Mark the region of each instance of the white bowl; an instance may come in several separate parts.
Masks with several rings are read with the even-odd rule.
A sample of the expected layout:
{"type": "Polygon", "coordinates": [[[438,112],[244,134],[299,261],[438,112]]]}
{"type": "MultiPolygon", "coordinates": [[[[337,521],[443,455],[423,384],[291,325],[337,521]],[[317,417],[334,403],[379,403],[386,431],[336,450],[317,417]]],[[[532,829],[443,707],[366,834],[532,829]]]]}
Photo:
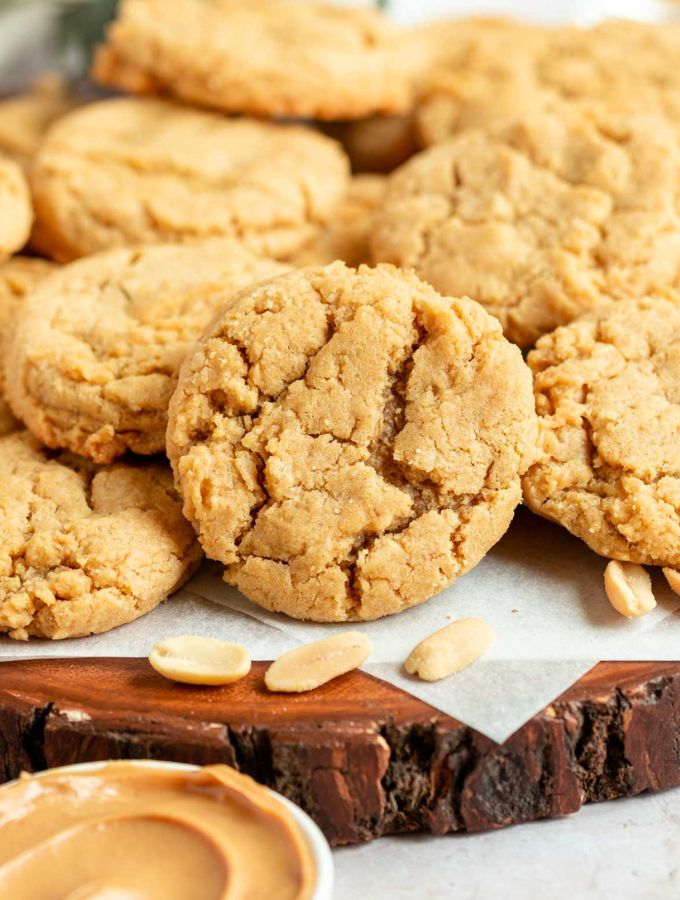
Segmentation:
{"type": "MultiPolygon", "coordinates": [[[[334,880],[334,866],[330,848],[322,832],[313,820],[299,807],[291,801],[274,791],[265,787],[269,794],[287,809],[302,833],[314,860],[316,875],[316,884],[311,900],[332,900],[334,880]]],[[[122,764],[148,768],[157,768],[174,771],[197,771],[201,768],[195,765],[166,761],[130,759],[132,760],[111,760],[76,764],[53,768],[34,773],[31,777],[39,777],[61,772],[67,773],[72,772],[95,771],[106,766],[122,764]]],[[[0,785],[0,791],[16,784],[16,780],[0,785]]]]}

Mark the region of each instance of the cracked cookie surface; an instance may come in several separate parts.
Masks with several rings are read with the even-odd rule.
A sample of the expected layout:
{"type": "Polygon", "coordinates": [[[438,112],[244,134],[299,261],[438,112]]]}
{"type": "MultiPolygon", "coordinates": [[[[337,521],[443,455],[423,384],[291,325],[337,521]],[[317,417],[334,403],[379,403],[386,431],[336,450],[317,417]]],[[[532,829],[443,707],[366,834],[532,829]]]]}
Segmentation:
{"type": "Polygon", "coordinates": [[[305,127],[244,119],[228,119],[218,114],[189,109],[158,100],[121,98],[103,101],[73,111],[54,124],[36,157],[31,176],[36,215],[33,244],[46,254],[62,262],[113,247],[144,243],[183,243],[219,237],[236,238],[256,252],[285,258],[314,236],[318,228],[330,221],[347,186],[349,164],[339,144],[305,127]]]}
{"type": "Polygon", "coordinates": [[[48,447],[69,449],[101,463],[108,463],[129,450],[146,455],[164,451],[168,401],[175,387],[178,369],[189,348],[216,314],[238,290],[288,269],[283,264],[252,254],[234,241],[211,241],[199,246],[160,245],[109,251],[64,266],[39,286],[22,306],[5,354],[6,395],[14,411],[48,447]]]}
{"type": "Polygon", "coordinates": [[[28,185],[21,169],[17,163],[0,156],[0,259],[22,248],[28,240],[33,220],[33,213],[28,185]]]}
{"type": "Polygon", "coordinates": [[[193,103],[225,111],[268,117],[292,117],[316,119],[352,119],[376,113],[401,112],[407,107],[411,95],[405,56],[409,51],[385,18],[372,9],[342,9],[329,4],[281,0],[191,0],[125,0],[117,19],[108,29],[107,40],[95,56],[94,79],[136,93],[168,93],[193,103]]]}
{"type": "Polygon", "coordinates": [[[0,438],[0,531],[3,537],[0,552],[0,630],[19,640],[38,636],[59,639],[103,632],[131,621],[151,610],[184,582],[200,559],[201,553],[190,524],[183,518],[168,466],[157,463],[145,465],[119,464],[103,469],[69,455],[53,456],[25,431],[0,438]]]}
{"type": "Polygon", "coordinates": [[[194,523],[207,555],[225,564],[225,579],[261,606],[299,618],[326,621],[374,619],[424,601],[475,565],[507,529],[520,495],[520,476],[534,457],[536,432],[530,376],[518,350],[503,338],[499,324],[475,302],[442,297],[412,274],[387,266],[354,270],[336,262],[328,267],[297,270],[242,292],[203,337],[198,349],[185,360],[169,411],[168,450],[188,518],[194,523]]]}
{"type": "Polygon", "coordinates": [[[680,297],[671,295],[611,304],[543,337],[527,358],[533,374],[539,425],[539,458],[523,478],[525,502],[536,512],[559,523],[605,557],[637,563],[677,567],[680,563],[680,340],[680,297]]]}
{"type": "Polygon", "coordinates": [[[507,337],[524,347],[531,345],[540,336],[610,298],[625,299],[675,285],[680,277],[680,152],[673,128],[655,116],[620,119],[574,109],[558,114],[543,112],[519,118],[501,127],[468,131],[414,157],[389,178],[384,201],[376,213],[372,241],[374,259],[410,267],[442,293],[471,296],[500,320],[507,337]]]}

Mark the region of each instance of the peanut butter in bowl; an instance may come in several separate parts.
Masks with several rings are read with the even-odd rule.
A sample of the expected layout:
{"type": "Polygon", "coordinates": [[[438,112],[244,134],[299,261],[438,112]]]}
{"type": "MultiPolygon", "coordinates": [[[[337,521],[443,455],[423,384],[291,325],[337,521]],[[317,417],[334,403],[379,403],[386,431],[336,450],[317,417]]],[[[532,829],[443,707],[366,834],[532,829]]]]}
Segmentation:
{"type": "Polygon", "coordinates": [[[266,900],[319,900],[331,896],[319,876],[327,863],[315,827],[298,809],[249,778],[222,764],[199,769],[175,764],[130,761],[66,767],[22,778],[0,789],[0,896],[19,900],[215,900],[266,900]]]}

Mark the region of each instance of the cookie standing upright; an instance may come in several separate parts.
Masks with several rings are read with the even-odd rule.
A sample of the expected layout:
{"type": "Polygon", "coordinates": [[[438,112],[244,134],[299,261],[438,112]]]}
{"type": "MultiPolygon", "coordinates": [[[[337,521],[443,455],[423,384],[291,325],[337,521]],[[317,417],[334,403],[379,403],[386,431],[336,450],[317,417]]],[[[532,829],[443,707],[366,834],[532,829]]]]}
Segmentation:
{"type": "Polygon", "coordinates": [[[530,346],[538,337],[610,298],[625,299],[674,285],[680,276],[680,152],[676,132],[666,121],[655,116],[613,117],[585,110],[570,109],[524,116],[498,127],[469,130],[414,157],[389,178],[384,201],[376,213],[372,244],[374,259],[410,267],[442,293],[472,296],[501,321],[507,337],[523,346],[530,346]]]}
{"type": "Polygon", "coordinates": [[[523,478],[525,501],[532,510],[563,525],[605,557],[637,563],[678,567],[680,561],[680,296],[669,295],[611,304],[541,338],[527,359],[533,374],[539,425],[539,458],[523,478]]]}
{"type": "Polygon", "coordinates": [[[27,243],[33,219],[33,213],[28,185],[21,169],[15,162],[0,156],[0,260],[4,257],[21,249],[27,243]]]}
{"type": "Polygon", "coordinates": [[[104,101],[70,112],[53,126],[35,160],[31,178],[36,214],[33,244],[46,254],[62,262],[113,247],[142,243],[185,243],[220,237],[236,238],[253,251],[284,258],[294,252],[331,219],[347,187],[349,165],[339,144],[305,127],[225,117],[150,99],[123,98],[104,101]]]}
{"type": "Polygon", "coordinates": [[[183,357],[215,314],[243,287],[286,270],[287,266],[250,253],[236,242],[218,240],[195,246],[162,245],[108,251],[64,266],[39,286],[21,307],[5,353],[6,395],[16,415],[49,447],[70,449],[101,463],[110,462],[128,450],[147,455],[164,451],[167,407],[183,357]]]}
{"type": "Polygon", "coordinates": [[[136,93],[172,94],[188,102],[228,112],[270,117],[286,116],[322,119],[352,119],[377,113],[393,113],[405,110],[411,99],[409,44],[375,9],[339,8],[329,3],[310,3],[297,0],[201,0],[124,0],[117,20],[108,28],[107,41],[95,56],[94,79],[136,93]]]}
{"type": "Polygon", "coordinates": [[[154,608],[186,580],[200,560],[201,552],[189,523],[183,517],[166,464],[119,464],[102,470],[69,455],[54,457],[25,431],[0,438],[0,532],[3,538],[0,550],[0,630],[19,640],[38,636],[59,639],[103,632],[135,619],[154,608]]]}
{"type": "Polygon", "coordinates": [[[498,323],[473,301],[444,298],[414,276],[389,266],[353,269],[339,263],[294,271],[242,292],[206,333],[196,351],[186,358],[170,408],[167,447],[187,516],[195,526],[207,555],[225,564],[225,578],[260,605],[298,618],[325,621],[375,619],[424,601],[476,564],[507,529],[520,496],[520,476],[534,457],[536,428],[530,377],[519,350],[504,339],[498,323]]]}

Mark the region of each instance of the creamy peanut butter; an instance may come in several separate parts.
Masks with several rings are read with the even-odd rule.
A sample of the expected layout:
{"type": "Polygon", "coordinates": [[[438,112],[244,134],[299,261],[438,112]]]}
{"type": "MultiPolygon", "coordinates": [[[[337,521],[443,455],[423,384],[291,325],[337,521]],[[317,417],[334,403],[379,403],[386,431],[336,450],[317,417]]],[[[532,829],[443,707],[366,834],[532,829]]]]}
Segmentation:
{"type": "Polygon", "coordinates": [[[312,896],[315,882],[314,863],[309,847],[289,811],[253,780],[221,764],[195,771],[146,767],[131,763],[111,763],[100,768],[78,771],[56,770],[38,778],[29,776],[0,791],[0,896],[20,900],[199,900],[306,899],[312,896]]]}

